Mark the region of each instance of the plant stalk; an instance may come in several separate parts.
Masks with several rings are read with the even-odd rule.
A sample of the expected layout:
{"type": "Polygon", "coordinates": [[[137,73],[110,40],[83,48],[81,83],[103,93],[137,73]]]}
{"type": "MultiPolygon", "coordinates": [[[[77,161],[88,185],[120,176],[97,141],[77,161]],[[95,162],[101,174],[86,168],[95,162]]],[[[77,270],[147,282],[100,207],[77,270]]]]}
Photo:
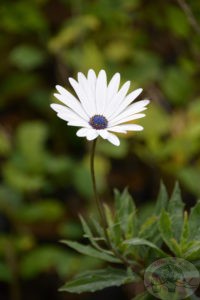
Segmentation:
{"type": "Polygon", "coordinates": [[[97,141],[97,139],[95,139],[92,144],[91,156],[90,165],[91,169],[91,173],[93,188],[94,196],[95,200],[98,210],[101,220],[104,231],[106,238],[107,240],[107,222],[104,210],[102,203],[99,198],[97,191],[96,180],[95,174],[94,161],[95,152],[97,141]]]}
{"type": "Polygon", "coordinates": [[[97,206],[98,210],[100,216],[103,229],[107,245],[112,251],[118,259],[122,261],[122,263],[128,267],[132,266],[131,265],[127,259],[123,256],[112,246],[107,230],[108,226],[104,209],[103,205],[99,198],[97,190],[95,172],[94,163],[94,159],[97,141],[97,139],[95,139],[92,144],[91,155],[90,164],[92,181],[94,194],[95,201],[97,206]]]}

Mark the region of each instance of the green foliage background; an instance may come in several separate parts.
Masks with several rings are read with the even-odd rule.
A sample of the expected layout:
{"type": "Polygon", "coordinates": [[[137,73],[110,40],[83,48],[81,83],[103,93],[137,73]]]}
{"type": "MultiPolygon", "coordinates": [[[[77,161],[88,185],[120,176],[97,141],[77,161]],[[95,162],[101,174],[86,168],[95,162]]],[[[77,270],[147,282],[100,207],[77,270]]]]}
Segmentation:
{"type": "MultiPolygon", "coordinates": [[[[35,299],[42,297],[37,282],[41,276],[54,277],[54,283],[52,289],[56,291],[62,281],[78,270],[99,266],[100,262],[79,256],[58,243],[60,238],[80,239],[81,230],[78,220],[78,212],[87,215],[90,211],[95,214],[88,163],[89,159],[88,153],[89,145],[83,140],[75,137],[75,129],[67,127],[64,121],[58,119],[48,106],[53,100],[54,84],[60,84],[70,88],[66,78],[75,76],[78,71],[86,72],[90,67],[97,71],[104,67],[110,79],[114,72],[120,71],[123,81],[132,80],[132,88],[144,87],[143,97],[151,99],[146,118],[139,122],[146,128],[143,132],[123,138],[119,149],[103,141],[98,145],[99,152],[96,161],[99,190],[108,200],[114,186],[121,188],[127,185],[139,201],[149,205],[154,198],[160,177],[164,177],[169,188],[177,178],[191,199],[200,195],[200,121],[200,87],[199,83],[200,65],[200,36],[192,26],[176,0],[163,1],[127,0],[29,0],[2,1],[0,5],[0,50],[1,58],[0,77],[0,149],[1,171],[0,196],[0,277],[1,285],[5,291],[4,299],[18,300],[27,293],[27,285],[36,281],[35,290],[35,299]]],[[[200,24],[200,2],[195,0],[189,3],[195,18],[200,24]]],[[[53,299],[60,299],[56,292],[53,299]]],[[[143,208],[144,215],[147,208],[143,208]]]]}

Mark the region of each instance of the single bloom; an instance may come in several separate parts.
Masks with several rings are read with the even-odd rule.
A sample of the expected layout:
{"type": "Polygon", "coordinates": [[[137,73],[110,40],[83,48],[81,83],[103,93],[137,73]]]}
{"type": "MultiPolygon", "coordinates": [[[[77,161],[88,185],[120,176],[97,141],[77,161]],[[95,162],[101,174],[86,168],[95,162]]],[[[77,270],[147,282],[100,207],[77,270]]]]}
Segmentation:
{"type": "Polygon", "coordinates": [[[119,146],[120,142],[118,137],[113,133],[127,133],[127,131],[140,131],[144,129],[141,125],[127,123],[143,117],[146,115],[140,112],[145,110],[149,100],[143,100],[133,103],[132,103],[141,93],[143,89],[140,88],[127,94],[130,86],[130,81],[125,82],[120,88],[120,74],[116,73],[112,78],[108,84],[105,70],[101,70],[97,76],[91,68],[86,76],[79,71],[77,80],[69,77],[69,81],[76,94],[76,97],[60,85],[55,86],[58,92],[53,95],[65,105],[55,104],[51,104],[51,108],[56,111],[58,117],[66,121],[69,126],[74,126],[81,127],[76,133],[78,137],[85,137],[89,140],[93,140],[99,136],[117,146],[119,146]]]}

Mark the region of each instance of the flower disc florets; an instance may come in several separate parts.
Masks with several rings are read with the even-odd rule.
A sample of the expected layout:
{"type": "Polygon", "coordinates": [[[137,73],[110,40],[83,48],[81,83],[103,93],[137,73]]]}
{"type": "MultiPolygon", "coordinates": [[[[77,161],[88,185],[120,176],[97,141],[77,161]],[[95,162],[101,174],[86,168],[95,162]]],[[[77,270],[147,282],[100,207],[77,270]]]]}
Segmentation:
{"type": "Polygon", "coordinates": [[[107,128],[108,122],[106,118],[102,115],[95,115],[91,118],[90,119],[89,123],[94,129],[98,130],[107,128]]]}

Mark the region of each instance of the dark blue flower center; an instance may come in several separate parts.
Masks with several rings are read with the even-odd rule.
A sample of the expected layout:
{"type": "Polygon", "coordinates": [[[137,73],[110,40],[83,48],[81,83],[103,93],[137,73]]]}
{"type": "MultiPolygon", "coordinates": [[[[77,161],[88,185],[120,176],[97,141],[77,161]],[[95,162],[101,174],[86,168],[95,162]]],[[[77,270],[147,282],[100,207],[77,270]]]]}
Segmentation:
{"type": "Polygon", "coordinates": [[[100,130],[98,129],[103,129],[107,128],[108,122],[106,118],[104,116],[100,115],[94,115],[94,116],[90,118],[89,124],[95,129],[100,130]]]}

